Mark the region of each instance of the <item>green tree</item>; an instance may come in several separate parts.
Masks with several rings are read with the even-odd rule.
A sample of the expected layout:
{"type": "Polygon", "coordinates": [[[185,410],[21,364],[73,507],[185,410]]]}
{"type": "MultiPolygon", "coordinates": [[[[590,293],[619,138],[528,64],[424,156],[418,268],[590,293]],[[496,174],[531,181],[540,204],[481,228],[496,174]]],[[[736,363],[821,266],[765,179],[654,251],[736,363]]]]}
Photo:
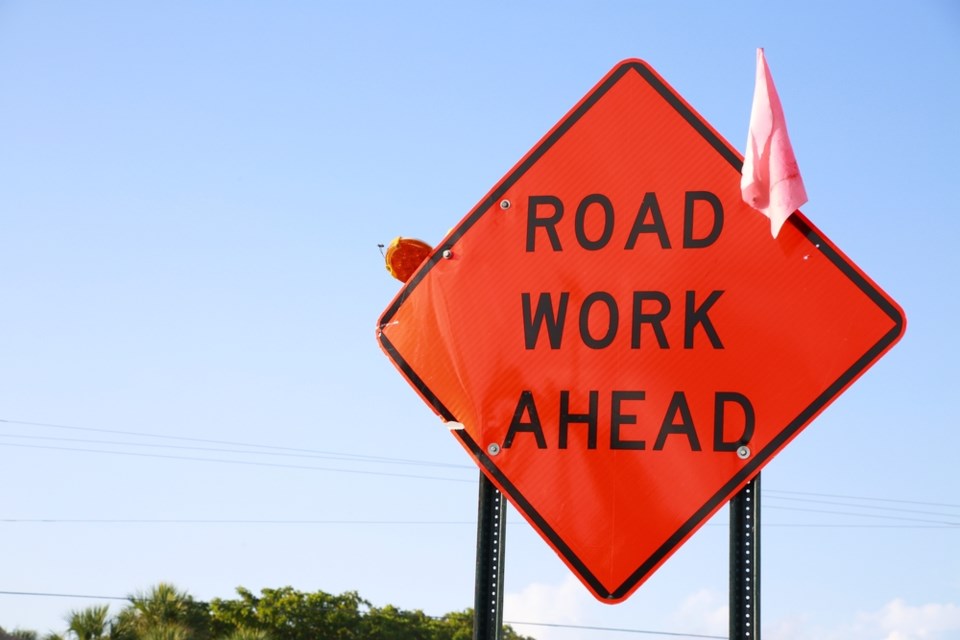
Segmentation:
{"type": "MultiPolygon", "coordinates": [[[[166,583],[160,583],[147,591],[129,597],[129,603],[114,618],[110,618],[106,604],[71,612],[67,618],[69,626],[65,636],[50,635],[43,640],[472,640],[474,612],[469,609],[435,618],[419,610],[404,610],[392,605],[375,607],[352,591],[336,595],[320,591],[305,594],[288,586],[277,589],[262,589],[259,595],[239,586],[236,599],[216,599],[208,604],[194,600],[192,596],[166,583]]],[[[39,640],[36,632],[18,630],[8,634],[0,627],[0,640],[39,640]]],[[[508,625],[503,632],[503,640],[534,640],[516,633],[508,625]]]]}
{"type": "MultiPolygon", "coordinates": [[[[239,598],[230,600],[216,599],[209,604],[214,637],[228,640],[473,640],[473,611],[469,609],[434,618],[419,610],[403,610],[392,605],[373,607],[355,592],[334,595],[323,592],[303,593],[289,587],[261,590],[260,597],[241,587],[236,590],[239,598]],[[261,633],[265,636],[231,638],[232,634],[250,634],[261,633]]],[[[503,634],[504,640],[534,640],[505,627],[503,634]]]]}
{"type": "Polygon", "coordinates": [[[192,596],[167,583],[160,583],[146,591],[129,596],[130,603],[118,614],[113,626],[112,640],[208,640],[210,636],[210,620],[208,606],[204,603],[194,600],[192,596]]]}
{"type": "Polygon", "coordinates": [[[161,623],[145,630],[140,637],[143,640],[189,640],[190,636],[190,632],[186,627],[179,624],[171,623],[161,623]]]}
{"type": "Polygon", "coordinates": [[[225,636],[221,637],[220,640],[272,640],[272,636],[266,631],[258,629],[253,629],[243,628],[234,631],[225,636]]]}
{"type": "Polygon", "coordinates": [[[448,613],[435,621],[435,625],[438,630],[438,638],[445,640],[472,640],[473,636],[474,616],[473,609],[467,609],[462,611],[448,613]]]}
{"type": "Polygon", "coordinates": [[[277,589],[262,589],[259,597],[243,587],[236,588],[240,599],[232,600],[214,599],[210,604],[212,627],[216,636],[224,636],[238,631],[248,632],[261,631],[274,640],[358,640],[362,611],[370,605],[355,592],[333,595],[325,592],[303,593],[288,586],[277,589]]]}
{"type": "Polygon", "coordinates": [[[382,608],[371,608],[362,619],[359,637],[364,639],[371,638],[389,638],[393,640],[439,640],[434,625],[434,620],[419,610],[411,611],[399,609],[392,605],[388,605],[382,608]]]}
{"type": "Polygon", "coordinates": [[[110,628],[109,605],[98,605],[79,610],[71,611],[67,618],[68,625],[67,633],[72,635],[75,640],[103,640],[109,636],[110,628]]]}

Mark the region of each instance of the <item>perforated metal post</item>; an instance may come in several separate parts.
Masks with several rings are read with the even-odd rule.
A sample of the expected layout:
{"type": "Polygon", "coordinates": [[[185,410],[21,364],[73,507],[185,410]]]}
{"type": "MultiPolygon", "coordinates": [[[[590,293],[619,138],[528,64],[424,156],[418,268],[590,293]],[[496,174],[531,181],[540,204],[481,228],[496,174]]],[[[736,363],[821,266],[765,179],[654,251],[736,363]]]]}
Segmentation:
{"type": "Polygon", "coordinates": [[[500,640],[502,635],[502,624],[504,541],[506,513],[504,497],[482,472],[480,474],[478,509],[478,524],[476,562],[474,640],[500,640]]]}
{"type": "Polygon", "coordinates": [[[760,474],[756,475],[730,502],[730,547],[729,640],[760,640],[760,474]]]}

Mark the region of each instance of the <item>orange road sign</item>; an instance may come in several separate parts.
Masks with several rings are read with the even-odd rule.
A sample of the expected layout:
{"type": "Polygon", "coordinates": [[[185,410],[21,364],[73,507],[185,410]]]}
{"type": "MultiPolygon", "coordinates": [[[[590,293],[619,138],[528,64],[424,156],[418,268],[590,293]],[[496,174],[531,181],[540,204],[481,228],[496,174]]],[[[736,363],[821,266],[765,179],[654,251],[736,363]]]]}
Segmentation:
{"type": "Polygon", "coordinates": [[[382,314],[378,332],[380,345],[410,384],[442,419],[464,425],[453,432],[476,463],[600,601],[623,601],[800,431],[897,341],[906,327],[902,309],[798,211],[772,240],[768,219],[742,202],[740,191],[741,156],[646,63],[630,59],[617,65],[536,145],[442,241],[382,314]]]}

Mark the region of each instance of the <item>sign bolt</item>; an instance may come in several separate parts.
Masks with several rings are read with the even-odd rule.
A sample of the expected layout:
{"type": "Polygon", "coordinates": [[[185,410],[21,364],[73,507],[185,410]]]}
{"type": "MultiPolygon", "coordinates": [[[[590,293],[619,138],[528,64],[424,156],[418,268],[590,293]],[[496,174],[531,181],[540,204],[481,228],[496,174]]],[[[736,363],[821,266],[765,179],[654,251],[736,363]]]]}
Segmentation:
{"type": "Polygon", "coordinates": [[[506,210],[510,208],[511,206],[511,201],[508,199],[504,199],[500,201],[499,205],[502,210],[506,210]]]}
{"type": "Polygon", "coordinates": [[[738,447],[736,452],[738,457],[741,459],[746,459],[750,457],[751,451],[749,447],[745,445],[741,445],[743,446],[738,447]]]}
{"type": "Polygon", "coordinates": [[[487,451],[490,455],[494,456],[498,455],[501,449],[500,445],[496,443],[490,443],[487,447],[487,451]]]}
{"type": "Polygon", "coordinates": [[[451,259],[453,256],[453,252],[449,249],[444,249],[442,253],[442,257],[445,259],[451,259]]]}

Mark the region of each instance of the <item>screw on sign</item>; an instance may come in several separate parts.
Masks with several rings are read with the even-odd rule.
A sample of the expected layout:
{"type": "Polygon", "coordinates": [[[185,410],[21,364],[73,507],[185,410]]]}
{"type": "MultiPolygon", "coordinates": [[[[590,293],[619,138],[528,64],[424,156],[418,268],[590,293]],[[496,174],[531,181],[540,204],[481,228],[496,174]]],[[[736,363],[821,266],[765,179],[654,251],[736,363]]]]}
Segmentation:
{"type": "Polygon", "coordinates": [[[600,601],[623,601],[798,433],[900,338],[906,323],[898,306],[798,211],[772,239],[769,220],[742,202],[740,188],[742,157],[645,62],[630,59],[617,65],[454,227],[381,315],[378,334],[381,347],[411,385],[442,419],[464,425],[452,432],[487,476],[600,601]]]}

